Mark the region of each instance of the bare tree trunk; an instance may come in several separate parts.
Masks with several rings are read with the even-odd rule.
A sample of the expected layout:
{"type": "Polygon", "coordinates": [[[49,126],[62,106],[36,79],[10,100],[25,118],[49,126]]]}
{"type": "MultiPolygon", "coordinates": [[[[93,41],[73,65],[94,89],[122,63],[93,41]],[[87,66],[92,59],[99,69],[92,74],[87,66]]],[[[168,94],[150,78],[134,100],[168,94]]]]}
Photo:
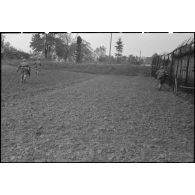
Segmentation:
{"type": "Polygon", "coordinates": [[[45,35],[45,57],[47,60],[48,56],[48,39],[47,41],[48,38],[46,33],[45,35]]]}
{"type": "Polygon", "coordinates": [[[111,32],[110,44],[109,57],[109,61],[111,64],[111,51],[112,39],[112,34],[111,32]]]}

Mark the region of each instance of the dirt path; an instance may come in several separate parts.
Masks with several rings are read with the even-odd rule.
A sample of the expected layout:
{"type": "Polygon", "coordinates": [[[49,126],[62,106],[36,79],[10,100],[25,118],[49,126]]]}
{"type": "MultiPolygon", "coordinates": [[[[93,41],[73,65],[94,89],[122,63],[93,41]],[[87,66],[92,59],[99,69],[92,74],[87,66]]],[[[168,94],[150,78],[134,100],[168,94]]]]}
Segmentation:
{"type": "Polygon", "coordinates": [[[146,77],[128,76],[101,75],[89,79],[66,87],[48,91],[22,99],[16,104],[10,104],[2,108],[1,161],[37,162],[54,161],[73,162],[77,161],[92,162],[165,162],[169,161],[180,162],[189,162],[193,161],[194,119],[194,106],[173,95],[173,93],[166,90],[159,92],[156,88],[154,79],[146,77]]]}

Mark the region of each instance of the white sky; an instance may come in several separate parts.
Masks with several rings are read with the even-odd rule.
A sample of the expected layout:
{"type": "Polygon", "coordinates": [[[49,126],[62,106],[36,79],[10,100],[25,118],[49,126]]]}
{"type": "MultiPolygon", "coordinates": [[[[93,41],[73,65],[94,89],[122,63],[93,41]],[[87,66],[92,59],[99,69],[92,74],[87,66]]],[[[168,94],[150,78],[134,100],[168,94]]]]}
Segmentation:
{"type": "MultiPolygon", "coordinates": [[[[193,36],[193,33],[176,33],[172,34],[158,33],[148,33],[142,34],[122,33],[113,33],[112,46],[112,54],[113,56],[116,50],[115,47],[117,41],[119,37],[121,37],[124,45],[123,55],[127,55],[127,56],[131,54],[139,56],[140,51],[141,49],[141,55],[144,56],[152,56],[155,52],[160,54],[165,52],[169,52],[175,49],[180,43],[189,38],[193,36]]],[[[107,55],[109,53],[110,35],[110,33],[79,33],[80,36],[87,41],[91,43],[91,47],[94,49],[100,46],[104,45],[106,48],[107,55]]],[[[15,47],[24,51],[28,52],[32,49],[29,47],[32,34],[3,34],[6,36],[5,41],[9,41],[11,45],[15,47]]]]}

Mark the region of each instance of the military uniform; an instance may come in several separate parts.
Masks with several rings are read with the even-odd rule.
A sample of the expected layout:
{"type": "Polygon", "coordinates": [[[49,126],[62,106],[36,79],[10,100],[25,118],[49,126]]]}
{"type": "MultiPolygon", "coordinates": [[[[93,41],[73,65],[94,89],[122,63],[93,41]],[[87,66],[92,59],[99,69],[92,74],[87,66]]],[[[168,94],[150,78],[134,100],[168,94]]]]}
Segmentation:
{"type": "Polygon", "coordinates": [[[160,68],[156,73],[157,74],[157,78],[159,82],[159,86],[158,84],[159,90],[161,89],[163,84],[165,83],[166,79],[166,78],[168,75],[165,69],[164,68],[160,68]]]}
{"type": "Polygon", "coordinates": [[[35,63],[36,74],[38,75],[39,71],[40,73],[40,68],[41,64],[40,60],[36,60],[35,63]]]}
{"type": "Polygon", "coordinates": [[[30,71],[31,71],[30,67],[27,63],[26,61],[23,61],[19,66],[17,70],[17,72],[20,71],[21,75],[21,81],[23,84],[26,80],[27,74],[30,78],[30,71]]]}

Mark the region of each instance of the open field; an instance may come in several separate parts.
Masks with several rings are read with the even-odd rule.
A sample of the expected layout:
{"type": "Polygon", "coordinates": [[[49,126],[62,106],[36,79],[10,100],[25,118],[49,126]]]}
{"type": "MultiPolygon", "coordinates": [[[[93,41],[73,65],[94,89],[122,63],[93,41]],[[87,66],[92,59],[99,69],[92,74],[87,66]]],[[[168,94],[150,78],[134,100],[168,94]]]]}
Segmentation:
{"type": "Polygon", "coordinates": [[[26,84],[21,85],[19,76],[16,72],[16,64],[8,64],[4,63],[2,67],[1,122],[1,160],[4,162],[192,162],[194,158],[194,105],[177,96],[172,93],[166,85],[163,91],[157,91],[156,80],[148,76],[150,67],[137,67],[125,65],[92,65],[88,64],[76,65],[67,65],[45,62],[42,70],[39,76],[36,76],[34,72],[26,84]]]}

